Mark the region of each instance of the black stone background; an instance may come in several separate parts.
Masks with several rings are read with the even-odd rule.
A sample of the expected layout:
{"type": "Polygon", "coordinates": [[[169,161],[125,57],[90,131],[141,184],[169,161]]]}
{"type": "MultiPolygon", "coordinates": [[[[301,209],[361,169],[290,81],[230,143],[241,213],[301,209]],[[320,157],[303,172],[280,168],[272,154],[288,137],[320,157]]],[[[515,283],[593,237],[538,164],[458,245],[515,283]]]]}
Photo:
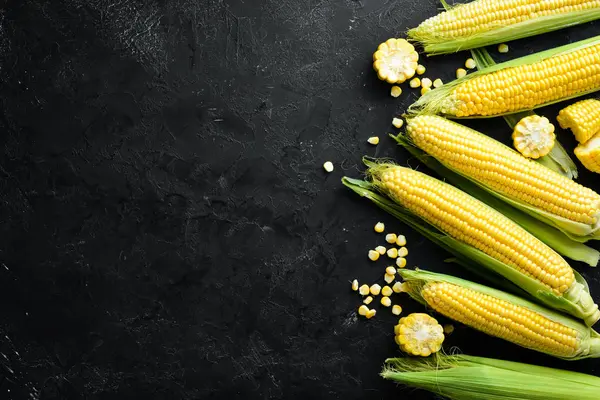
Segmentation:
{"type": "MultiPolygon", "coordinates": [[[[377,376],[384,358],[400,354],[391,336],[395,317],[385,308],[370,322],[355,316],[360,296],[350,291],[350,279],[372,282],[381,278],[386,262],[369,263],[366,250],[384,242],[371,229],[379,219],[392,231],[405,233],[409,242],[409,265],[467,276],[460,269],[442,262],[448,255],[340,185],[342,175],[360,176],[362,154],[392,157],[406,165],[419,166],[387,138],[393,116],[404,111],[417,95],[405,85],[401,99],[389,97],[389,85],[378,81],[371,68],[371,55],[378,43],[405,31],[438,11],[436,1],[342,0],[177,0],[25,0],[3,1],[0,16],[0,132],[0,399],[148,399],[269,398],[430,399],[432,395],[395,386],[377,376]],[[378,147],[369,146],[365,140],[375,134],[383,139],[378,147]],[[337,167],[328,175],[320,167],[328,159],[337,167]]],[[[563,362],[511,345],[457,325],[456,332],[447,339],[446,349],[456,346],[466,353],[551,365],[598,374],[598,361],[563,362]]],[[[501,60],[599,34],[598,24],[590,24],[512,43],[509,55],[492,54],[501,60]]],[[[429,77],[449,80],[468,55],[422,58],[429,77]]],[[[469,123],[508,143],[509,131],[500,118],[469,123]]],[[[599,272],[577,264],[600,301],[599,272]]],[[[583,170],[580,181],[598,190],[597,177],[583,170]]],[[[396,298],[406,312],[424,310],[404,297],[396,298]]],[[[570,151],[575,145],[571,135],[561,131],[558,136],[570,151]]],[[[553,119],[561,105],[539,111],[553,119]]]]}

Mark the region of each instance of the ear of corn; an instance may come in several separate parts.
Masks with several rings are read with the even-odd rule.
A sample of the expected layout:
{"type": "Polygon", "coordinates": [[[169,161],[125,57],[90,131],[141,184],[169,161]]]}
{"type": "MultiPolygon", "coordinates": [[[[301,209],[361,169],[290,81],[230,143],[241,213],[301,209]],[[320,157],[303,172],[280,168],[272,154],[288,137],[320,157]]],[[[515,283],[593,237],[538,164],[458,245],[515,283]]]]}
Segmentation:
{"type": "Polygon", "coordinates": [[[421,115],[411,119],[407,124],[407,135],[411,142],[449,168],[470,179],[503,200],[547,223],[552,224],[578,240],[596,239],[600,233],[600,195],[590,189],[576,183],[551,170],[531,161],[504,145],[489,137],[469,128],[438,116],[421,115]]]}
{"type": "Polygon", "coordinates": [[[386,379],[412,387],[427,390],[438,395],[457,400],[562,400],[571,398],[579,400],[596,400],[600,391],[600,377],[570,371],[496,359],[470,356],[461,354],[449,355],[439,354],[429,359],[409,358],[394,358],[386,360],[381,376],[386,379]]]}
{"type": "Polygon", "coordinates": [[[584,144],[581,144],[575,148],[574,152],[577,157],[585,167],[589,170],[593,172],[600,173],[600,132],[593,137],[584,144]]]}
{"type": "Polygon", "coordinates": [[[555,140],[554,127],[546,117],[541,117],[537,115],[533,115],[522,118],[515,126],[512,137],[515,149],[524,156],[528,158],[537,159],[548,154],[554,146],[555,140]]]}
{"type": "Polygon", "coordinates": [[[600,100],[594,99],[586,99],[573,104],[561,110],[557,116],[557,120],[563,129],[571,129],[576,139],[580,144],[584,144],[593,136],[600,131],[600,100]]]}
{"type": "Polygon", "coordinates": [[[455,118],[473,118],[497,116],[526,111],[591,93],[600,89],[600,36],[488,67],[446,84],[429,92],[408,108],[410,113],[441,114],[455,118]]]}
{"type": "Polygon", "coordinates": [[[596,0],[563,0],[553,1],[491,0],[476,0],[465,4],[448,7],[445,1],[441,2],[447,10],[424,21],[417,27],[409,30],[408,37],[422,44],[426,53],[430,54],[444,54],[481,47],[545,33],[566,27],[587,22],[600,18],[600,3],[596,0]]]}
{"type": "Polygon", "coordinates": [[[408,294],[419,302],[432,308],[440,314],[490,335],[500,338],[530,349],[568,360],[574,360],[591,357],[600,357],[600,339],[595,331],[575,320],[536,304],[510,294],[468,281],[447,275],[424,271],[403,270],[398,272],[405,281],[408,294]]]}

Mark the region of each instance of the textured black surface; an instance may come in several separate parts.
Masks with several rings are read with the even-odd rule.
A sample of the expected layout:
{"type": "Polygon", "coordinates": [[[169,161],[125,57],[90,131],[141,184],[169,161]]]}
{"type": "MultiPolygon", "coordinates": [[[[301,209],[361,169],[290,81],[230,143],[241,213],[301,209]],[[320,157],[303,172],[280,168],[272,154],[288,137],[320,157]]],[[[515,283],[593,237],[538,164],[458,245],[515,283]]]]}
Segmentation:
{"type": "MultiPolygon", "coordinates": [[[[382,398],[433,398],[426,393],[401,389],[377,376],[384,358],[399,354],[392,338],[393,315],[383,308],[373,320],[356,319],[359,297],[349,290],[349,279],[380,280],[385,262],[374,265],[365,258],[367,250],[384,241],[371,228],[380,219],[392,230],[405,233],[409,241],[409,264],[464,275],[460,270],[442,263],[447,254],[340,186],[341,175],[360,176],[362,154],[394,157],[402,163],[417,166],[386,137],[392,117],[417,97],[406,87],[401,100],[389,97],[389,86],[377,80],[371,69],[371,53],[378,43],[436,13],[436,2],[367,1],[245,0],[66,0],[56,1],[6,1],[0,15],[0,132],[0,399],[27,399],[382,398]],[[365,143],[371,135],[379,135],[383,142],[376,148],[365,143]],[[326,175],[320,166],[330,159],[337,169],[326,175]]],[[[468,353],[554,365],[598,374],[598,361],[560,362],[459,327],[446,343],[468,353]]],[[[587,25],[511,44],[513,56],[600,33],[596,24],[587,25]]],[[[467,54],[424,60],[429,76],[450,79],[467,54]]],[[[471,124],[505,140],[510,134],[501,119],[471,124]]],[[[581,267],[597,297],[600,290],[597,271],[581,267]]],[[[583,171],[581,181],[600,190],[597,177],[583,171]]],[[[397,299],[407,311],[422,309],[405,298],[397,299]]],[[[570,134],[560,134],[570,151],[575,146],[570,134]]],[[[540,111],[553,118],[559,106],[540,111]]]]}

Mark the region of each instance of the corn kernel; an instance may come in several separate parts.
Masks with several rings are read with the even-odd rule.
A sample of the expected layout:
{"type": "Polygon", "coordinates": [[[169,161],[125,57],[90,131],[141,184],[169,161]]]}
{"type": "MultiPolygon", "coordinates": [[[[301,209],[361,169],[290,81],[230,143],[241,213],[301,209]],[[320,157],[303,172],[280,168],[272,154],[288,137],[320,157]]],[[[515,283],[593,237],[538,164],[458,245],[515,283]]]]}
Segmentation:
{"type": "Polygon", "coordinates": [[[468,69],[473,69],[477,66],[475,60],[471,59],[473,58],[468,58],[465,63],[465,67],[468,69]]]}
{"type": "Polygon", "coordinates": [[[386,285],[382,288],[381,293],[384,296],[388,296],[392,295],[393,291],[390,287],[386,285]]]}
{"type": "Polygon", "coordinates": [[[395,282],[393,286],[392,285],[392,290],[396,293],[400,293],[404,290],[402,290],[403,286],[402,287],[402,282],[395,282]]]}
{"type": "Polygon", "coordinates": [[[379,138],[378,136],[368,137],[367,142],[370,144],[375,145],[379,144],[379,138]]]}
{"type": "Polygon", "coordinates": [[[395,275],[397,271],[396,270],[393,266],[388,266],[386,269],[386,274],[393,275],[395,275]]]}
{"type": "Polygon", "coordinates": [[[421,84],[421,82],[419,78],[414,78],[409,82],[409,86],[412,88],[416,88],[420,86],[421,84]]]}
{"type": "Polygon", "coordinates": [[[359,289],[359,293],[360,295],[365,296],[369,294],[370,290],[369,286],[365,284],[362,284],[359,289]]]}
{"type": "Polygon", "coordinates": [[[371,296],[366,296],[368,297],[364,298],[363,303],[368,305],[369,304],[373,301],[373,297],[371,296]]]}
{"type": "Polygon", "coordinates": [[[385,275],[384,273],[384,281],[389,284],[391,284],[395,279],[395,275],[391,275],[386,273],[385,275]]]}
{"type": "Polygon", "coordinates": [[[427,92],[431,91],[431,88],[429,87],[422,87],[420,93],[421,91],[421,95],[425,95],[427,92]]]}
{"type": "Polygon", "coordinates": [[[402,310],[401,306],[397,305],[393,305],[392,308],[392,313],[395,315],[400,315],[402,311],[402,310]]]}
{"type": "Polygon", "coordinates": [[[375,232],[380,233],[381,233],[385,230],[385,226],[384,223],[380,222],[378,222],[374,227],[375,232]]]}
{"type": "Polygon", "coordinates": [[[467,72],[466,70],[462,68],[458,68],[456,71],[456,78],[458,79],[462,78],[466,76],[467,72]]]}
{"type": "Polygon", "coordinates": [[[323,165],[324,170],[329,173],[333,171],[334,169],[333,163],[330,161],[326,161],[323,165]]]}
{"type": "Polygon", "coordinates": [[[443,81],[442,80],[438,78],[433,81],[433,87],[436,88],[441,87],[443,85],[443,81]]]}
{"type": "Polygon", "coordinates": [[[375,309],[371,309],[371,311],[370,309],[366,315],[366,318],[369,319],[370,319],[376,315],[376,311],[375,309]]]}
{"type": "Polygon", "coordinates": [[[397,128],[401,128],[404,122],[402,119],[397,118],[393,118],[392,123],[393,126],[397,128]]]}
{"type": "Polygon", "coordinates": [[[375,252],[376,250],[380,255],[384,255],[386,252],[386,248],[383,246],[378,246],[375,248],[375,252]]]}
{"type": "Polygon", "coordinates": [[[421,81],[421,84],[422,88],[431,88],[432,84],[432,83],[431,79],[427,78],[423,78],[421,81]]]}
{"type": "Polygon", "coordinates": [[[391,87],[391,91],[390,93],[392,97],[396,98],[400,96],[402,92],[402,89],[398,86],[393,86],[391,87]]]}
{"type": "Polygon", "coordinates": [[[391,305],[391,299],[389,297],[385,296],[381,298],[381,304],[386,307],[390,307],[391,305]]]}
{"type": "Polygon", "coordinates": [[[443,326],[444,332],[445,334],[450,335],[454,330],[454,326],[451,324],[447,324],[443,326]]]}
{"type": "Polygon", "coordinates": [[[416,73],[419,75],[421,75],[425,73],[426,69],[424,66],[419,64],[416,69],[416,73]]]}
{"type": "Polygon", "coordinates": [[[391,248],[387,250],[387,255],[389,258],[396,259],[394,258],[398,257],[398,249],[394,248],[391,248]]]}
{"type": "Polygon", "coordinates": [[[358,309],[358,314],[362,316],[366,316],[369,311],[369,308],[367,306],[363,305],[361,305],[358,309]]]}
{"type": "Polygon", "coordinates": [[[509,46],[506,44],[500,44],[498,47],[498,52],[501,53],[508,53],[509,49],[509,46]]]}
{"type": "Polygon", "coordinates": [[[390,233],[385,236],[386,243],[387,242],[391,244],[394,244],[397,240],[397,235],[393,233],[390,233]]]}
{"type": "Polygon", "coordinates": [[[368,256],[371,261],[376,261],[379,259],[380,253],[374,250],[369,250],[368,255],[368,256]]]}
{"type": "Polygon", "coordinates": [[[352,282],[352,286],[351,286],[353,291],[357,291],[359,287],[359,283],[355,278],[352,282]]]}
{"type": "Polygon", "coordinates": [[[402,248],[398,249],[398,256],[401,257],[406,257],[408,254],[408,249],[405,247],[400,247],[402,248]]]}
{"type": "Polygon", "coordinates": [[[398,257],[396,260],[396,266],[399,268],[404,268],[406,266],[407,262],[406,258],[402,257],[398,257]]]}
{"type": "Polygon", "coordinates": [[[381,290],[381,286],[378,284],[372,284],[370,288],[370,292],[371,294],[376,296],[380,294],[381,290]]]}

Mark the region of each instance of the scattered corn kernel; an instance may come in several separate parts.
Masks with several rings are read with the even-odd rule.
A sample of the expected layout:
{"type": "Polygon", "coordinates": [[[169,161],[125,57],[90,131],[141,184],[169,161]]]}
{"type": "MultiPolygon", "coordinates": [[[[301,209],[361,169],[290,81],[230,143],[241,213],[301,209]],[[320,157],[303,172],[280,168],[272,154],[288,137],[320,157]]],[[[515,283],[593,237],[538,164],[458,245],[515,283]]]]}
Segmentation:
{"type": "Polygon", "coordinates": [[[500,44],[498,47],[498,52],[501,53],[508,53],[509,49],[509,46],[506,44],[500,44]]]}
{"type": "Polygon", "coordinates": [[[369,319],[370,319],[376,315],[376,311],[375,309],[371,309],[371,311],[370,309],[366,315],[366,318],[369,319]]]}
{"type": "Polygon", "coordinates": [[[368,305],[369,304],[373,301],[373,297],[371,296],[367,296],[363,301],[363,303],[368,305]]]}
{"type": "Polygon", "coordinates": [[[426,70],[426,68],[422,65],[419,64],[416,69],[417,74],[420,75],[424,74],[426,70]]]}
{"type": "Polygon", "coordinates": [[[386,248],[383,246],[378,246],[375,248],[375,252],[376,250],[380,255],[384,255],[386,252],[386,248]]]}
{"type": "Polygon", "coordinates": [[[441,87],[443,85],[443,81],[442,80],[438,78],[433,81],[433,87],[436,88],[441,87]]]}
{"type": "Polygon", "coordinates": [[[395,275],[397,271],[396,270],[393,266],[388,266],[386,269],[386,274],[393,275],[395,275]]]}
{"type": "Polygon", "coordinates": [[[454,326],[451,324],[447,324],[443,326],[444,333],[449,335],[450,334],[454,331],[454,326]]]}
{"type": "Polygon", "coordinates": [[[471,59],[473,58],[468,58],[465,63],[465,67],[468,69],[473,69],[477,66],[475,60],[471,59]]]}
{"type": "Polygon", "coordinates": [[[398,249],[394,248],[391,248],[387,250],[387,256],[394,259],[394,258],[398,257],[398,249]]]}
{"type": "Polygon", "coordinates": [[[392,308],[392,313],[395,315],[400,315],[402,311],[402,310],[401,306],[397,305],[393,305],[392,308]]]}
{"type": "Polygon", "coordinates": [[[375,232],[380,233],[381,233],[385,230],[385,226],[384,223],[380,222],[378,222],[374,227],[375,232]]]}
{"type": "Polygon", "coordinates": [[[402,119],[398,118],[393,118],[392,123],[393,126],[397,128],[401,128],[404,122],[402,119]]]}
{"type": "Polygon", "coordinates": [[[365,296],[369,294],[370,290],[369,286],[365,284],[362,284],[359,289],[359,293],[360,295],[365,296]]]}
{"type": "Polygon", "coordinates": [[[407,262],[406,258],[402,257],[398,257],[396,260],[396,264],[398,268],[404,268],[406,266],[407,262]]]}
{"type": "Polygon", "coordinates": [[[380,301],[382,305],[386,307],[390,307],[391,305],[391,299],[389,297],[385,296],[383,296],[380,301]]]}
{"type": "Polygon", "coordinates": [[[409,83],[409,86],[412,88],[416,88],[422,85],[420,79],[416,77],[417,78],[413,78],[409,83]]]}
{"type": "Polygon", "coordinates": [[[422,87],[420,93],[421,91],[421,95],[425,95],[427,92],[431,91],[431,88],[429,87],[422,87]]]}
{"type": "Polygon", "coordinates": [[[406,287],[405,283],[401,282],[397,282],[392,286],[392,290],[396,293],[401,293],[406,291],[406,287]]]}
{"type": "Polygon", "coordinates": [[[324,167],[325,171],[329,173],[333,171],[334,169],[333,163],[331,161],[327,161],[323,164],[323,169],[324,167]]]}
{"type": "Polygon", "coordinates": [[[386,273],[385,275],[384,273],[384,281],[389,284],[391,284],[395,279],[395,275],[391,275],[386,273]]]}
{"type": "Polygon", "coordinates": [[[421,86],[424,88],[431,88],[432,84],[432,83],[431,79],[427,78],[423,78],[421,81],[421,86]]]}
{"type": "Polygon", "coordinates": [[[378,284],[372,284],[370,288],[370,292],[371,294],[376,296],[380,294],[381,290],[381,286],[378,284]]]}
{"type": "Polygon", "coordinates": [[[401,246],[405,246],[406,244],[406,239],[404,235],[399,235],[397,236],[396,245],[401,246]]]}
{"type": "Polygon", "coordinates": [[[366,316],[369,311],[369,308],[367,306],[363,305],[361,305],[358,309],[358,314],[362,316],[366,316]]]}
{"type": "Polygon", "coordinates": [[[388,233],[390,234],[386,234],[385,238],[386,242],[391,243],[389,244],[393,244],[395,243],[397,239],[397,235],[393,233],[388,233]]]}
{"type": "Polygon", "coordinates": [[[393,292],[393,290],[387,285],[382,288],[381,293],[384,296],[390,296],[393,292]]]}
{"type": "Polygon", "coordinates": [[[368,256],[371,261],[376,261],[379,259],[380,253],[374,250],[369,250],[368,255],[368,256]]]}
{"type": "Polygon", "coordinates": [[[402,92],[402,89],[398,86],[392,86],[390,94],[391,94],[391,96],[396,98],[400,96],[402,92]]]}
{"type": "Polygon", "coordinates": [[[400,247],[402,248],[398,249],[398,256],[401,257],[406,257],[408,254],[408,249],[405,247],[400,247]]]}
{"type": "Polygon", "coordinates": [[[375,145],[379,144],[379,138],[378,136],[368,137],[367,142],[370,144],[375,145]]]}
{"type": "Polygon", "coordinates": [[[351,286],[353,291],[357,291],[359,287],[359,283],[355,278],[352,282],[352,286],[351,286]]]}
{"type": "Polygon", "coordinates": [[[466,76],[467,72],[466,70],[462,68],[458,68],[456,71],[456,78],[458,79],[462,78],[466,76]]]}

